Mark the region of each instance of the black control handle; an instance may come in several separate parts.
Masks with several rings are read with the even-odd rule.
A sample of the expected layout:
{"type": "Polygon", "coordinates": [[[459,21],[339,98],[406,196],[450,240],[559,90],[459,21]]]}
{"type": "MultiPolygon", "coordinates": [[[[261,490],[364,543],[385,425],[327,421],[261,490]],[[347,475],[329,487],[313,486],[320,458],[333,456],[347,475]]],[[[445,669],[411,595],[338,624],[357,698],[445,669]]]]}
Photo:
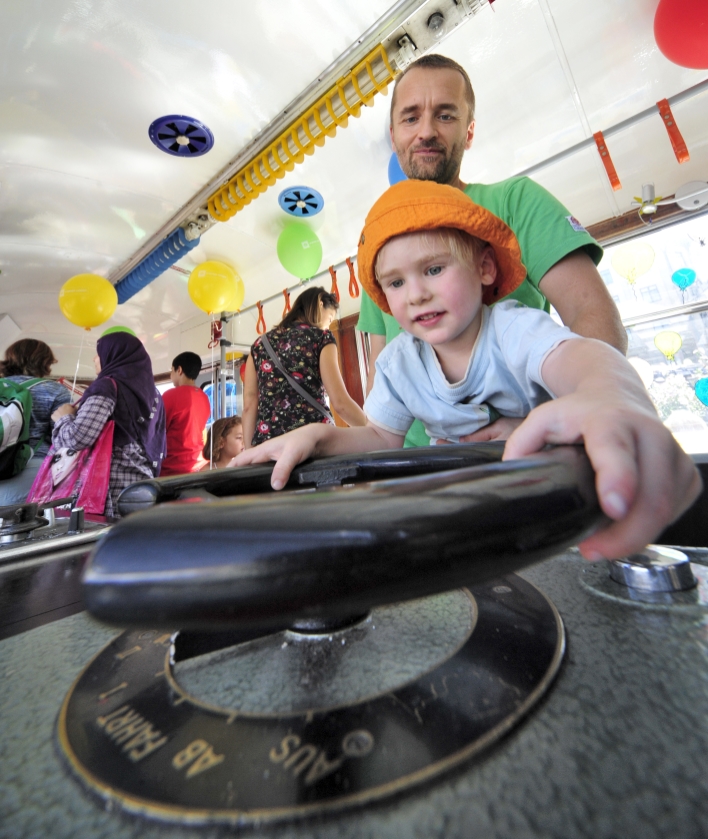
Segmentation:
{"type": "Polygon", "coordinates": [[[162,505],[123,519],[102,539],[88,565],[83,584],[86,605],[93,615],[112,624],[150,627],[268,631],[297,623],[341,620],[377,605],[414,598],[492,579],[530,565],[577,542],[604,520],[595,495],[593,471],[581,447],[561,447],[526,459],[348,487],[243,497],[213,502],[196,501],[162,505]]]}
{"type": "MultiPolygon", "coordinates": [[[[486,443],[462,444],[401,449],[323,458],[301,464],[294,469],[287,485],[288,489],[337,485],[424,474],[501,461],[505,442],[494,441],[486,443]]],[[[217,497],[221,497],[271,491],[270,480],[274,464],[270,463],[251,467],[231,468],[140,481],[125,489],[118,498],[118,508],[122,516],[165,502],[189,496],[190,492],[206,492],[217,497]]]]}

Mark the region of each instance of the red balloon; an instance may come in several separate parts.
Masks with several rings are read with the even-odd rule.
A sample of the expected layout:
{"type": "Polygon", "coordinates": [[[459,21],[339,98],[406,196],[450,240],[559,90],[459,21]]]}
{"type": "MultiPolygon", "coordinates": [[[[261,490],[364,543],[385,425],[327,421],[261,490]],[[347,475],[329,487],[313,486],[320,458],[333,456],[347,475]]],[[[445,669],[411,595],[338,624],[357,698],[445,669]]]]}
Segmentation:
{"type": "Polygon", "coordinates": [[[655,16],[654,25],[654,34],[657,45],[667,59],[681,66],[698,69],[708,68],[708,2],[704,0],[660,0],[655,16]]]}

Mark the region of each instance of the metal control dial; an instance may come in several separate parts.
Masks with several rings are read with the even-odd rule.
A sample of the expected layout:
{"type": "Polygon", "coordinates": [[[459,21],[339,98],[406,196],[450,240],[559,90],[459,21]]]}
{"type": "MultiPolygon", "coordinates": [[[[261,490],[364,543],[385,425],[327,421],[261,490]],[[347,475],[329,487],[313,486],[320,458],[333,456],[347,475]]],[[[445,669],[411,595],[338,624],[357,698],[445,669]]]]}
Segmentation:
{"type": "Polygon", "coordinates": [[[613,581],[630,588],[651,592],[673,592],[687,590],[696,587],[697,581],[692,571],[688,557],[681,551],[658,545],[649,545],[640,553],[610,562],[610,576],[613,581]]]}

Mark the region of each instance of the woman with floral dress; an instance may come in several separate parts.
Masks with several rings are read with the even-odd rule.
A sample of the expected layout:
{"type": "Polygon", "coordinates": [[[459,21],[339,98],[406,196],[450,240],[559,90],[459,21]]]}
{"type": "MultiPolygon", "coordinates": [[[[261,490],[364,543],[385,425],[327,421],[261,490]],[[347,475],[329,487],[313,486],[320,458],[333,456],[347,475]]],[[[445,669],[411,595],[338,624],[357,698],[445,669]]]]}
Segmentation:
{"type": "Polygon", "coordinates": [[[338,305],[335,297],[320,287],[313,287],[300,294],[290,311],[277,326],[255,341],[247,362],[244,389],[243,429],[245,447],[254,446],[303,425],[311,423],[332,421],[293,388],[267,352],[262,338],[266,336],[285,370],[326,412],[325,391],[333,408],[348,425],[365,425],[365,414],[348,394],[339,369],[336,342],[329,329],[338,305]]]}

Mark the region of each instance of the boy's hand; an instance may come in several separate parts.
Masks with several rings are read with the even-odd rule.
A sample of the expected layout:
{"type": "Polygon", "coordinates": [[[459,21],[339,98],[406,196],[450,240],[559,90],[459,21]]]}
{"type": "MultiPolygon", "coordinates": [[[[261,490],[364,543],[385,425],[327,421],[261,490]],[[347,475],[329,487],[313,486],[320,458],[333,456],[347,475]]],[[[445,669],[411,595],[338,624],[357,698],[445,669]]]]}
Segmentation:
{"type": "Polygon", "coordinates": [[[640,386],[619,388],[610,381],[602,388],[581,390],[537,407],[509,439],[505,449],[504,460],[514,459],[538,451],[546,444],[566,444],[583,443],[596,473],[596,488],[602,510],[616,522],[585,540],[579,547],[586,559],[617,558],[640,551],[694,502],[701,490],[701,479],[695,466],[657,416],[645,391],[640,386]]]}
{"type": "Polygon", "coordinates": [[[261,444],[244,451],[232,460],[230,465],[237,466],[243,466],[273,461],[277,461],[271,477],[271,486],[276,490],[282,489],[286,484],[292,470],[299,463],[316,454],[318,445],[325,438],[328,427],[319,423],[313,423],[271,439],[261,444]]]}
{"type": "Polygon", "coordinates": [[[522,423],[522,419],[509,417],[501,417],[493,422],[473,433],[459,437],[461,443],[485,442],[499,440],[507,440],[518,426],[522,423]]]}

